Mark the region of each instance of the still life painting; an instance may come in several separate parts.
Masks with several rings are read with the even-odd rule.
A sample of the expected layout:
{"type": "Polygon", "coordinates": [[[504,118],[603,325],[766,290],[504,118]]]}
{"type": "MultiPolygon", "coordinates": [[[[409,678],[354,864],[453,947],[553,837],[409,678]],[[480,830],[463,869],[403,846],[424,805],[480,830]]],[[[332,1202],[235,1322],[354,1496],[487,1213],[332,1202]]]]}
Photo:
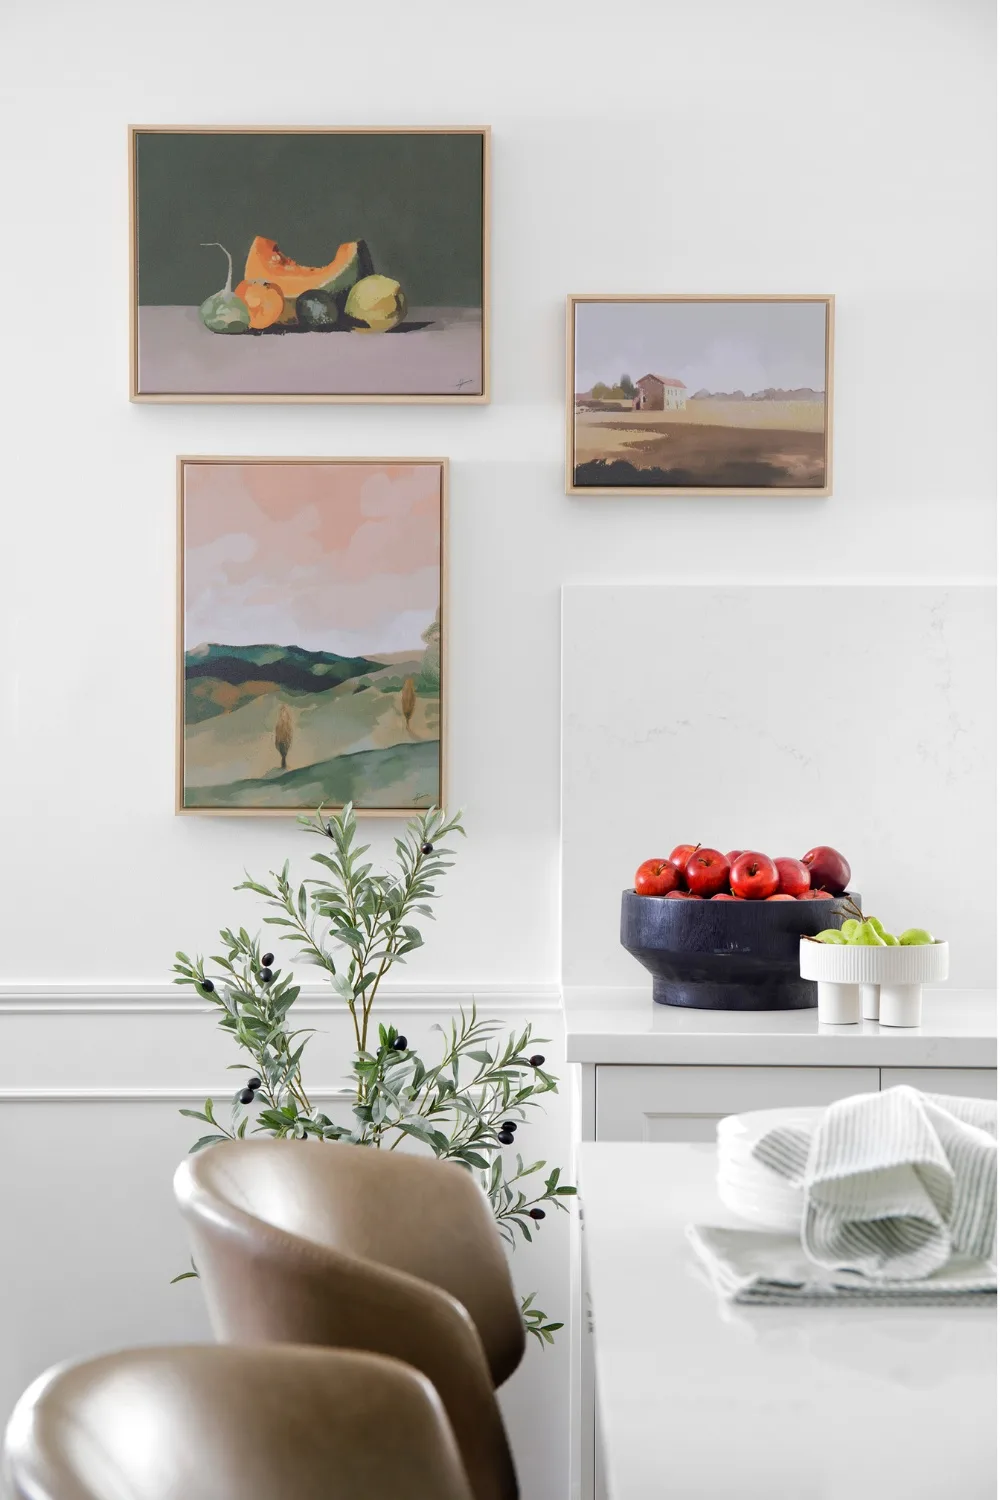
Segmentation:
{"type": "Polygon", "coordinates": [[[445,460],[374,460],[181,458],[179,462],[179,731],[177,811],[249,815],[301,812],[353,802],[360,813],[404,814],[442,804],[442,662],[443,554],[447,466],[445,460]]]}
{"type": "Polygon", "coordinates": [[[831,491],[833,298],[829,296],[717,296],[579,297],[568,299],[567,492],[579,494],[627,494],[828,495],[831,491]]]}
{"type": "Polygon", "coordinates": [[[131,127],[130,138],[132,225],[131,396],[139,401],[486,401],[487,395],[487,260],[488,130],[353,130],[131,127]]]}

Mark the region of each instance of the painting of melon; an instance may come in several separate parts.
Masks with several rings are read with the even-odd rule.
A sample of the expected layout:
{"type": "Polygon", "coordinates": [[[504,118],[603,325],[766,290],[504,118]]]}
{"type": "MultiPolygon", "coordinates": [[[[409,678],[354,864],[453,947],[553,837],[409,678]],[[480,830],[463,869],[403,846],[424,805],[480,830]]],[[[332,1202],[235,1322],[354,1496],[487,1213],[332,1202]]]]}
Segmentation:
{"type": "Polygon", "coordinates": [[[360,813],[401,815],[442,803],[444,533],[447,469],[446,460],[183,458],[178,461],[178,501],[180,510],[177,812],[204,814],[290,814],[352,802],[360,813]]]}
{"type": "Polygon", "coordinates": [[[390,401],[483,402],[488,400],[487,238],[489,135],[488,129],[388,130],[131,127],[132,255],[130,394],[135,401],[390,401]]]}

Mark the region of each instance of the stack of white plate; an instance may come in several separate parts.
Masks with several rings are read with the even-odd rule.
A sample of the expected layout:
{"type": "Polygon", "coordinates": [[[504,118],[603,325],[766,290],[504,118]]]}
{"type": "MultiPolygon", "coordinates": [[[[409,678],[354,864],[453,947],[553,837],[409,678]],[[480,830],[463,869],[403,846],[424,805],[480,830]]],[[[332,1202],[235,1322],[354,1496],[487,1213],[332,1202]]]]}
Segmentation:
{"type": "Polygon", "coordinates": [[[812,1131],[824,1112],[821,1107],[755,1111],[726,1117],[717,1125],[717,1189],[722,1203],[734,1213],[760,1227],[785,1232],[799,1232],[803,1215],[803,1191],[751,1155],[755,1144],[775,1126],[788,1125],[812,1131]]]}

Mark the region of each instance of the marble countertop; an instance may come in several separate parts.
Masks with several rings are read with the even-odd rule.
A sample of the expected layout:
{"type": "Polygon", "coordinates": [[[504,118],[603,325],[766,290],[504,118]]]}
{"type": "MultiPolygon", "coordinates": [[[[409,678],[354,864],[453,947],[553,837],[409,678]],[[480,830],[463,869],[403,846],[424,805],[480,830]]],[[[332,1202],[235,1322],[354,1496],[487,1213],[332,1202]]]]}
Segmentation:
{"type": "Polygon", "coordinates": [[[633,988],[565,988],[564,1001],[568,1061],[577,1063],[640,1064],[934,1067],[996,1068],[996,995],[995,991],[924,990],[923,1025],[912,1029],[885,1028],[872,1021],[850,1026],[820,1026],[817,1011],[730,1012],[704,1011],[654,1004],[648,986],[633,988]]]}
{"type": "Polygon", "coordinates": [[[683,1233],[688,1223],[738,1224],[716,1199],[713,1145],[586,1143],[581,1147],[579,1173],[586,1261],[594,1327],[598,1406],[610,1495],[619,1500],[672,1496],[703,1500],[934,1500],[959,1493],[973,1500],[996,1495],[996,1311],[984,1308],[739,1308],[720,1304],[683,1233]]]}

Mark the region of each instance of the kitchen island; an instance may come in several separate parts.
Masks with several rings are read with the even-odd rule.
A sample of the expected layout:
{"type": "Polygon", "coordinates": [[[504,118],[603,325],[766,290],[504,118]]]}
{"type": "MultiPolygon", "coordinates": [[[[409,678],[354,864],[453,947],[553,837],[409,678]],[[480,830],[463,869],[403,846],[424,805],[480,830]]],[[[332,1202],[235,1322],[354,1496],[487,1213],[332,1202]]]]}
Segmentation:
{"type": "Polygon", "coordinates": [[[707,1145],[588,1144],[582,1146],[578,1180],[586,1229],[586,1270],[593,1320],[599,1420],[608,1500],[881,1500],[897,1496],[912,1500],[993,1500],[996,1494],[996,1336],[994,1308],[742,1307],[721,1304],[684,1233],[688,1223],[739,1225],[716,1196],[714,1149],[707,1145]]]}

